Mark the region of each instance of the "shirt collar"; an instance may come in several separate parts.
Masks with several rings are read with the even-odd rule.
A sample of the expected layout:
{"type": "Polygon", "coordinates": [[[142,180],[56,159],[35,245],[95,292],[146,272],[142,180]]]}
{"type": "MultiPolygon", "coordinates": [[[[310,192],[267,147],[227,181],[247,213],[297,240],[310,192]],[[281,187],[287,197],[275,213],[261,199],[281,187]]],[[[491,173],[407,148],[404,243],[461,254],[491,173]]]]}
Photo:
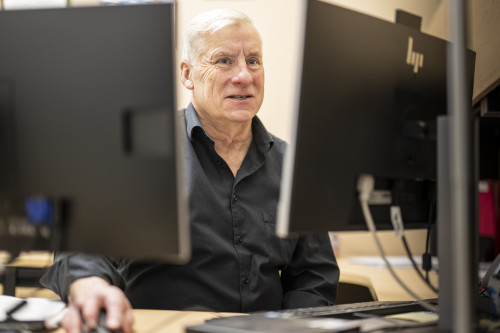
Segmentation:
{"type": "MultiPolygon", "coordinates": [[[[274,138],[266,129],[263,124],[257,116],[255,116],[252,121],[252,129],[255,142],[259,151],[265,154],[271,149],[274,143],[274,138]]],[[[203,128],[192,103],[190,103],[187,108],[185,113],[186,117],[186,128],[189,139],[192,140],[192,134],[194,129],[198,127],[202,129],[203,128]]]]}
{"type": "Polygon", "coordinates": [[[252,129],[254,137],[254,140],[256,144],[258,149],[264,154],[265,154],[271,149],[274,144],[274,138],[266,129],[264,125],[256,115],[252,121],[252,129]]]}
{"type": "Polygon", "coordinates": [[[189,139],[192,141],[192,134],[194,129],[198,127],[203,129],[203,128],[194,108],[194,106],[190,103],[187,108],[185,113],[186,121],[186,128],[189,139]]]}

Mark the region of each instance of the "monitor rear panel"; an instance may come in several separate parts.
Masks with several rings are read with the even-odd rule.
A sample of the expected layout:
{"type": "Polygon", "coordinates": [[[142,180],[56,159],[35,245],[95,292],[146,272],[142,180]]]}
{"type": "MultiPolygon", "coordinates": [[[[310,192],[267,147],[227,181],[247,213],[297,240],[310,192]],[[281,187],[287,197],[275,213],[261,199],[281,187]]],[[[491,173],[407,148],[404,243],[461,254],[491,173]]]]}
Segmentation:
{"type": "Polygon", "coordinates": [[[180,188],[175,131],[174,18],[173,2],[165,4],[8,11],[0,12],[0,93],[2,97],[0,127],[9,131],[2,138],[2,161],[6,161],[0,174],[0,236],[2,247],[38,248],[43,247],[136,257],[160,257],[175,261],[185,255],[187,236],[187,215],[178,200],[180,188]],[[29,237],[34,230],[41,234],[36,237],[29,237]]]}
{"type": "MultiPolygon", "coordinates": [[[[305,28],[302,76],[295,125],[294,141],[290,150],[293,157],[285,168],[284,183],[291,182],[289,193],[282,192],[281,215],[289,214],[289,227],[292,232],[357,230],[366,228],[357,199],[356,182],[359,174],[372,174],[377,180],[377,187],[390,190],[399,189],[399,201],[407,227],[423,227],[428,220],[430,201],[435,197],[437,116],[447,113],[446,92],[446,42],[401,24],[392,23],[319,1],[308,1],[305,28]]],[[[379,227],[390,228],[389,207],[376,206],[379,227]]],[[[475,58],[469,53],[469,64],[475,58]]]]}

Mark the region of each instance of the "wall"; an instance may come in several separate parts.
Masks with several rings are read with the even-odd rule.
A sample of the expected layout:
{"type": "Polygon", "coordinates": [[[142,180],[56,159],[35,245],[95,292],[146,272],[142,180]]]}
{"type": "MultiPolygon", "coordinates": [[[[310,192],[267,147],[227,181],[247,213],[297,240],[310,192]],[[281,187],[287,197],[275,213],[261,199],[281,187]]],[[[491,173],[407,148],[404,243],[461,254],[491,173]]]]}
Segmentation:
{"type": "Polygon", "coordinates": [[[475,80],[473,94],[473,101],[477,102],[488,93],[500,84],[500,1],[496,0],[469,0],[471,4],[470,6],[472,14],[472,28],[473,48],[476,52],[476,57],[475,80]]]}

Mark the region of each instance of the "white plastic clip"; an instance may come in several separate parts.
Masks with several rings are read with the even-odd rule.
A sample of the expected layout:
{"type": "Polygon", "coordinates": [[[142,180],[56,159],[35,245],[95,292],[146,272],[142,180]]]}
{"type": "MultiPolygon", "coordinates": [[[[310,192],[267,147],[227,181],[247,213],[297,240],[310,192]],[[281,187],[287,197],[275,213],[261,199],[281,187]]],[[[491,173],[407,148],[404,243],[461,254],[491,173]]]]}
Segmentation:
{"type": "Polygon", "coordinates": [[[403,220],[400,207],[394,205],[390,207],[390,211],[391,221],[396,234],[399,238],[404,236],[404,229],[403,220]]]}

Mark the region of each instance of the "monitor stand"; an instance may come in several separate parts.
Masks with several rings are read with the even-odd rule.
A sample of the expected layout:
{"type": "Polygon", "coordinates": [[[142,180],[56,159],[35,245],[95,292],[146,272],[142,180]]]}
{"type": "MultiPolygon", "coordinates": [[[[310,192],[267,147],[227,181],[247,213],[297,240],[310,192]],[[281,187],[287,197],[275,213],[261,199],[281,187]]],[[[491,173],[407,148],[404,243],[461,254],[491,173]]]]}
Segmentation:
{"type": "MultiPolygon", "coordinates": [[[[439,281],[439,322],[438,326],[440,330],[457,332],[461,329],[464,311],[468,312],[464,315],[469,318],[471,328],[477,327],[477,319],[475,315],[477,307],[476,301],[478,276],[477,259],[477,222],[474,211],[477,204],[472,195],[469,203],[470,212],[467,225],[463,226],[458,225],[452,221],[450,191],[450,161],[449,157],[450,151],[449,139],[450,121],[449,116],[440,116],[438,120],[438,169],[437,173],[438,185],[437,193],[438,199],[437,231],[438,235],[439,281]],[[458,229],[465,229],[460,232],[466,232],[468,236],[465,243],[457,240],[458,229]],[[467,255],[462,255],[455,248],[467,249],[467,255]],[[457,298],[460,294],[463,299],[459,302],[467,302],[457,307],[457,298]],[[457,276],[461,274],[467,276],[457,276]]],[[[474,175],[471,182],[473,192],[475,183],[477,188],[477,182],[474,175]]],[[[475,142],[475,134],[470,141],[475,142]]],[[[472,133],[478,133],[475,129],[472,133]]],[[[471,331],[464,327],[465,331],[471,331]]]]}

